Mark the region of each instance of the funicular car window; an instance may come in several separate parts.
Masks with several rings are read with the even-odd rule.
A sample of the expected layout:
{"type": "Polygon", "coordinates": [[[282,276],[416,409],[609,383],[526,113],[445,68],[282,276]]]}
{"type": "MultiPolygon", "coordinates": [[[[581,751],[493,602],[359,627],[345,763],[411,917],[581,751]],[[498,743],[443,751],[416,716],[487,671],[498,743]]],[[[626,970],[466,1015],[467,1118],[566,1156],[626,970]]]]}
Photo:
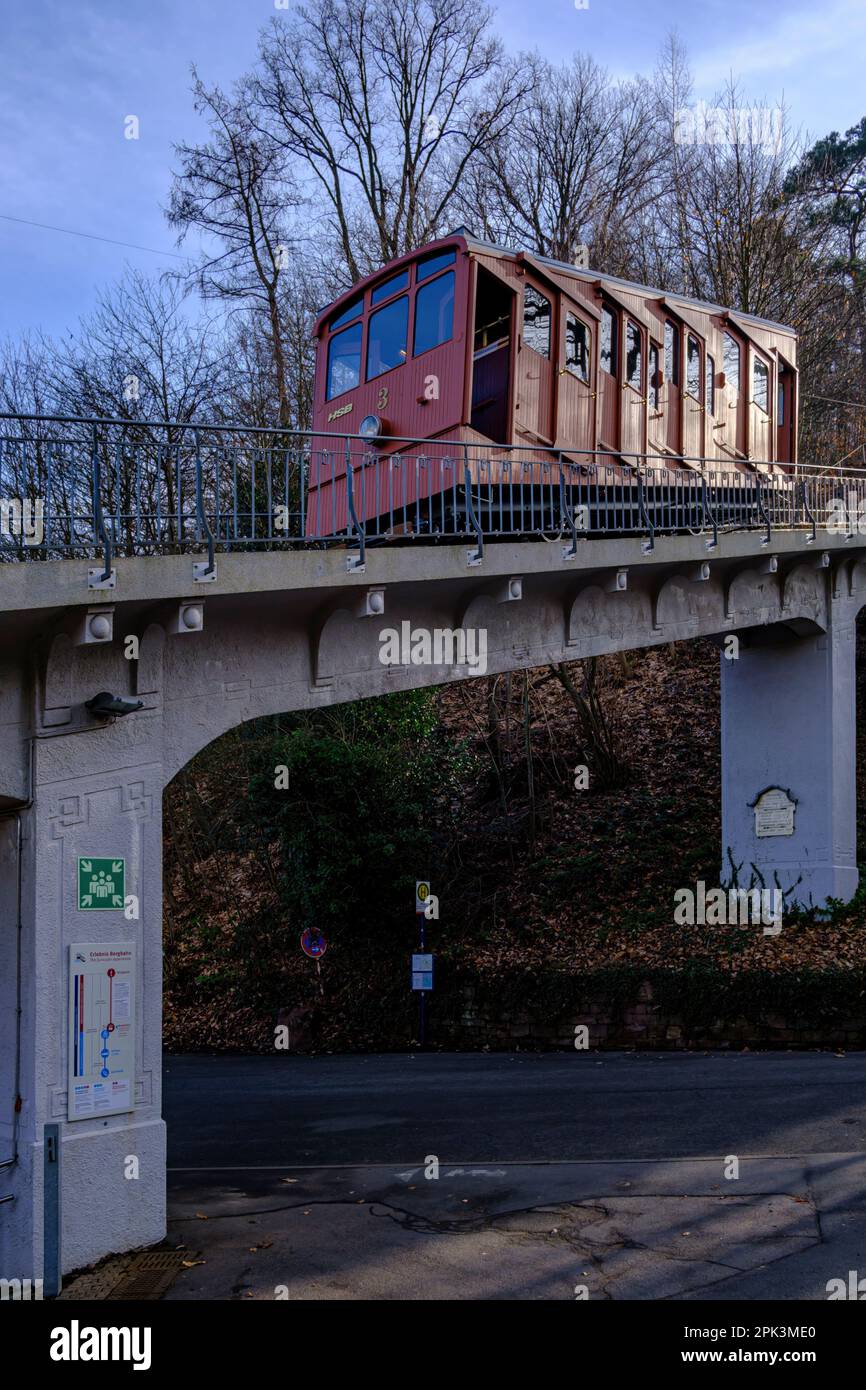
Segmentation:
{"type": "Polygon", "coordinates": [[[590,330],[576,315],[568,313],[566,318],[565,363],[568,370],[584,382],[589,382],[590,376],[589,366],[590,356],[590,330]]]}
{"type": "Polygon", "coordinates": [[[715,400],[715,363],[714,358],[707,353],[705,373],[706,409],[709,414],[714,414],[715,400]]]}
{"type": "Polygon", "coordinates": [[[406,360],[408,317],[408,296],[404,296],[370,315],[368,323],[367,360],[366,380],[370,380],[400,365],[406,360]]]}
{"type": "Polygon", "coordinates": [[[357,386],[360,379],[362,332],[363,325],[360,321],[330,338],[328,349],[327,387],[326,396],[327,400],[357,386]]]}
{"type": "Polygon", "coordinates": [[[699,401],[701,396],[700,346],[697,339],[690,333],[687,337],[686,372],[686,390],[688,395],[699,401]]]}
{"type": "Polygon", "coordinates": [[[416,269],[416,284],[429,278],[447,266],[453,264],[456,258],[456,249],[448,250],[431,255],[418,262],[416,269]]]}
{"type": "Polygon", "coordinates": [[[649,367],[649,388],[650,402],[654,410],[658,410],[660,399],[660,358],[659,347],[654,343],[650,343],[648,363],[649,367]]]}
{"type": "Polygon", "coordinates": [[[363,309],[363,297],[361,296],[344,308],[338,316],[329,323],[329,331],[332,332],[344,325],[349,323],[360,315],[363,309]]]}
{"type": "Polygon", "coordinates": [[[769,373],[767,365],[759,358],[755,357],[753,367],[753,398],[756,405],[767,414],[769,410],[769,373]]]}
{"type": "Polygon", "coordinates": [[[723,369],[725,377],[726,385],[738,391],[740,382],[740,346],[728,332],[723,334],[723,369]]]}
{"type": "Polygon", "coordinates": [[[665,377],[673,386],[678,386],[680,379],[680,337],[678,327],[669,320],[665,320],[664,345],[665,377]]]}
{"type": "Polygon", "coordinates": [[[375,305],[391,297],[398,292],[408,287],[409,279],[409,273],[407,269],[374,288],[371,292],[370,301],[371,305],[375,305]]]}
{"type": "Polygon", "coordinates": [[[551,302],[531,286],[527,284],[524,293],[523,337],[525,344],[544,357],[550,358],[551,313],[551,302]]]}
{"type": "Polygon", "coordinates": [[[606,372],[612,375],[616,375],[617,342],[616,321],[613,314],[608,308],[603,307],[600,331],[599,359],[601,368],[606,372]]]}
{"type": "Polygon", "coordinates": [[[453,331],[455,273],[451,271],[418,288],[416,296],[413,352],[416,356],[449,340],[453,331]]]}
{"type": "Polygon", "coordinates": [[[640,392],[642,379],[642,357],[641,334],[639,327],[628,319],[626,330],[626,378],[629,386],[640,392]]]}

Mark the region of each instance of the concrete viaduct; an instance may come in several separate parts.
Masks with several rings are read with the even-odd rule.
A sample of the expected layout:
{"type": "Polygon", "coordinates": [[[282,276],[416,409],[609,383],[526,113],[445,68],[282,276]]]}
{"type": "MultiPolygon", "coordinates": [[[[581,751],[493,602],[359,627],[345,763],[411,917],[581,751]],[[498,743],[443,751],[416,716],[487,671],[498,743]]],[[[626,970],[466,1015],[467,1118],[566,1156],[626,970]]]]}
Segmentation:
{"type": "Polygon", "coordinates": [[[386,627],[486,629],[490,673],[703,637],[722,644],[722,835],[719,882],[727,882],[731,859],[804,904],[851,898],[857,888],[855,778],[855,626],[866,597],[866,548],[861,538],[778,531],[767,545],[758,531],[722,533],[710,559],[702,536],[663,536],[648,554],[637,537],[581,540],[571,560],[556,543],[502,541],[488,545],[481,564],[468,564],[465,544],[370,548],[364,568],[352,570],[339,548],[219,554],[214,582],[196,582],[191,555],[118,559],[113,589],[88,589],[88,562],[71,559],[0,565],[0,1060],[0,1278],[37,1278],[163,1238],[165,1231],[165,1128],[161,1117],[162,797],[166,784],[204,746],[241,721],[463,678],[468,672],[451,667],[382,665],[379,633],[386,627]],[[131,996],[117,987],[111,1006],[133,1036],[134,1076],[125,1109],[91,1099],[70,1119],[79,996],[70,994],[70,948],[78,943],[130,945],[136,954],[131,996]],[[96,859],[124,864],[122,896],[100,911],[86,910],[80,868],[96,859]],[[99,718],[85,704],[102,691],[140,699],[143,708],[122,718],[99,718]],[[782,822],[758,828],[756,801],[768,788],[784,794],[782,822]]]}

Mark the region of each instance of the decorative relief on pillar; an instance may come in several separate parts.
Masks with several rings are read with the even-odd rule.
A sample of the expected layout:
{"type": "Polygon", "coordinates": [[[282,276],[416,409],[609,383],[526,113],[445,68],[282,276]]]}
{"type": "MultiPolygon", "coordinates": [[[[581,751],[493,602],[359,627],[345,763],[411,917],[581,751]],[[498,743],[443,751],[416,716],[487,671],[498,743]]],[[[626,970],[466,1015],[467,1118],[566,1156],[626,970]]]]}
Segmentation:
{"type": "Polygon", "coordinates": [[[67,829],[86,822],[88,818],[88,813],[82,805],[82,796],[65,796],[60,799],[57,811],[51,817],[53,838],[62,838],[67,829]]]}
{"type": "Polygon", "coordinates": [[[122,803],[122,811],[143,819],[148,819],[152,816],[153,798],[146,790],[146,784],[140,780],[135,782],[121,785],[122,803]]]}
{"type": "Polygon", "coordinates": [[[110,798],[114,804],[109,807],[111,814],[131,816],[138,820],[151,819],[153,812],[153,796],[147,792],[145,782],[139,780],[132,783],[126,783],[86,791],[79,794],[60,796],[55,803],[57,808],[48,815],[52,828],[52,839],[62,839],[78,826],[90,824],[95,804],[105,798],[110,798]]]}

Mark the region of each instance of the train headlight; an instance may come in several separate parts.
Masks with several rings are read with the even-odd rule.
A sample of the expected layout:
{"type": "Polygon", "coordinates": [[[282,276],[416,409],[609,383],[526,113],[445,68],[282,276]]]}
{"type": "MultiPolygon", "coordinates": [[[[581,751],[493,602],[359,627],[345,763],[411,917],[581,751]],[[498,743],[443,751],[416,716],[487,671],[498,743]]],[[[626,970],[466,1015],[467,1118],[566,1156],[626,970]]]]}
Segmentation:
{"type": "Polygon", "coordinates": [[[384,433],[384,424],[380,417],[374,414],[370,414],[363,418],[359,426],[359,433],[360,437],[366,440],[374,441],[382,437],[384,433]]]}

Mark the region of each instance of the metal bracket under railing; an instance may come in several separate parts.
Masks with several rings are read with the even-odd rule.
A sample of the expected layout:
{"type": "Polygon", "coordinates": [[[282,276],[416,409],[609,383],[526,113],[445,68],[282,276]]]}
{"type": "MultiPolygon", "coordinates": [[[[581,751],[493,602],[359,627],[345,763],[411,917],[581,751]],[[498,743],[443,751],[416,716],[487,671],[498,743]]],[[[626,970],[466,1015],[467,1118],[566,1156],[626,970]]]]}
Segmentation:
{"type": "Polygon", "coordinates": [[[468,460],[468,448],[464,445],[464,480],[466,492],[466,502],[468,518],[476,534],[477,542],[476,551],[467,551],[467,561],[470,566],[481,565],[484,555],[484,542],[483,531],[475,512],[472,494],[471,473],[468,460]]]}
{"type": "Polygon", "coordinates": [[[647,536],[642,545],[643,553],[652,553],[655,547],[654,534],[655,529],[646,507],[643,482],[638,463],[634,467],[637,485],[639,514],[647,532],[647,536]]]}
{"type": "Polygon", "coordinates": [[[766,527],[766,534],[761,543],[762,546],[768,545],[771,540],[771,523],[769,515],[764,504],[760,475],[755,473],[755,481],[759,513],[766,527]]]}
{"type": "Polygon", "coordinates": [[[88,588],[113,588],[115,580],[112,564],[113,554],[112,540],[105,523],[101,499],[101,473],[97,427],[95,422],[92,426],[91,482],[94,525],[97,540],[101,541],[103,547],[104,565],[101,575],[96,569],[88,570],[88,588]]]}
{"type": "Polygon", "coordinates": [[[804,477],[800,483],[801,499],[803,508],[807,519],[811,525],[811,534],[806,541],[807,545],[815,543],[817,533],[816,519],[809,506],[807,495],[807,481],[804,477]]]}
{"type": "Polygon", "coordinates": [[[203,495],[202,471],[199,430],[195,430],[194,434],[195,444],[195,484],[196,512],[198,523],[206,538],[208,550],[208,560],[205,566],[194,566],[194,578],[199,582],[213,581],[216,576],[216,571],[214,549],[214,537],[205,513],[203,495]]]}
{"type": "Polygon", "coordinates": [[[571,535],[571,546],[562,548],[562,556],[564,560],[576,558],[578,551],[577,541],[578,535],[570,505],[566,505],[565,484],[565,479],[560,457],[559,480],[560,504],[560,517],[566,519],[571,535]]]}
{"type": "Polygon", "coordinates": [[[709,504],[706,479],[703,473],[701,477],[702,495],[702,508],[705,521],[708,520],[712,528],[713,536],[712,540],[706,542],[706,549],[715,549],[718,545],[718,526],[716,518],[709,504]]]}
{"type": "Polygon", "coordinates": [[[351,441],[347,436],[346,443],[346,455],[345,462],[347,486],[347,509],[350,520],[358,535],[359,545],[359,553],[358,557],[350,556],[347,560],[347,572],[364,572],[366,559],[366,540],[365,529],[358,517],[354,499],[354,489],[353,468],[351,458],[351,441]]]}

